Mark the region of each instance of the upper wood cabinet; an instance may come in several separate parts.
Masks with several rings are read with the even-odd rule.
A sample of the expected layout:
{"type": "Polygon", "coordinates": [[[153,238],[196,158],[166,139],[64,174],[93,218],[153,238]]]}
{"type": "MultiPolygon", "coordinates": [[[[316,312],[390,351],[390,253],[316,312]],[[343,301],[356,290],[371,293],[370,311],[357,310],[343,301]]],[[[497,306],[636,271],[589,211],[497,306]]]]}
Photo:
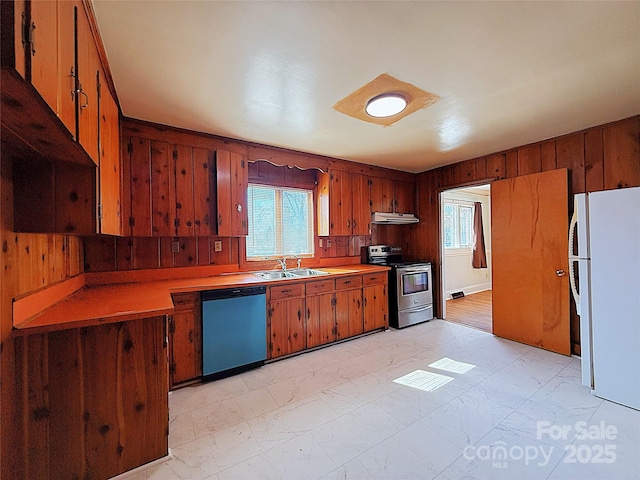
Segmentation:
{"type": "Polygon", "coordinates": [[[371,177],[371,212],[398,213],[415,213],[415,184],[411,182],[378,177],[371,177]]]}
{"type": "Polygon", "coordinates": [[[369,180],[367,176],[360,174],[332,169],[330,173],[319,174],[318,211],[318,236],[335,236],[366,235],[370,234],[370,203],[369,180]]]}
{"type": "Polygon", "coordinates": [[[245,158],[242,154],[221,150],[216,150],[216,191],[217,235],[226,237],[243,236],[248,235],[247,192],[248,188],[248,166],[245,158]]]}
{"type": "Polygon", "coordinates": [[[57,80],[58,94],[57,115],[74,138],[76,138],[76,103],[77,89],[76,80],[77,76],[76,53],[76,16],[83,13],[76,1],[62,1],[57,3],[58,24],[57,59],[57,80]]]}
{"type": "Polygon", "coordinates": [[[58,35],[57,12],[58,4],[54,1],[31,1],[30,6],[30,23],[28,27],[30,34],[27,53],[30,57],[31,71],[31,82],[53,111],[57,113],[58,93],[59,89],[57,82],[52,80],[58,77],[58,57],[57,53],[58,35]]]}

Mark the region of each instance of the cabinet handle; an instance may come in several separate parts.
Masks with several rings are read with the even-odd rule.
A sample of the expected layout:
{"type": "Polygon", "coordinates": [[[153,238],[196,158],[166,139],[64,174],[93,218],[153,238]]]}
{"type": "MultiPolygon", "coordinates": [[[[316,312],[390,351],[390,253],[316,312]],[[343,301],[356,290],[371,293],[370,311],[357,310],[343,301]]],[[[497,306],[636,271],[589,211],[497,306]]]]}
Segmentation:
{"type": "Polygon", "coordinates": [[[345,281],[344,284],[346,285],[350,285],[352,283],[349,279],[348,281],[345,281]]]}
{"type": "Polygon", "coordinates": [[[223,220],[222,216],[219,216],[218,219],[218,225],[222,225],[223,221],[223,220]]]}
{"type": "Polygon", "coordinates": [[[189,331],[188,339],[189,343],[193,343],[193,331],[189,331]]]}
{"type": "Polygon", "coordinates": [[[349,220],[347,220],[347,228],[351,228],[351,221],[349,220]]]}
{"type": "Polygon", "coordinates": [[[356,229],[357,223],[355,219],[353,221],[353,229],[356,229]]]}
{"type": "Polygon", "coordinates": [[[284,295],[291,293],[291,290],[289,289],[284,289],[286,290],[282,290],[282,294],[286,294],[284,295]]]}
{"type": "Polygon", "coordinates": [[[70,69],[70,76],[72,79],[72,85],[70,93],[71,97],[71,101],[75,101],[75,94],[77,89],[76,86],[76,77],[73,65],[70,69]]]}
{"type": "Polygon", "coordinates": [[[310,317],[310,309],[307,309],[307,319],[311,318],[310,317]]]}
{"type": "Polygon", "coordinates": [[[76,91],[79,95],[80,94],[84,95],[85,99],[85,103],[81,105],[80,104],[80,109],[82,109],[86,108],[89,104],[89,99],[88,95],[84,92],[81,85],[80,84],[80,88],[76,91]]]}
{"type": "Polygon", "coordinates": [[[36,52],[35,47],[35,32],[36,26],[34,22],[32,22],[29,31],[29,39],[31,47],[31,52],[32,56],[35,56],[36,52]]]}

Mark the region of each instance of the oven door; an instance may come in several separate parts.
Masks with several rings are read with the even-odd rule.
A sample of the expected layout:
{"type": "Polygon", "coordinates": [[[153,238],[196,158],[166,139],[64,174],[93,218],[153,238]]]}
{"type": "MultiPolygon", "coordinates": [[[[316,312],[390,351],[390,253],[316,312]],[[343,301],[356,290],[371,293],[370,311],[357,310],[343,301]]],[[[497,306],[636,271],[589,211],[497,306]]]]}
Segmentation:
{"type": "Polygon", "coordinates": [[[432,304],[431,275],[431,265],[417,266],[408,267],[396,267],[398,311],[432,304]]]}

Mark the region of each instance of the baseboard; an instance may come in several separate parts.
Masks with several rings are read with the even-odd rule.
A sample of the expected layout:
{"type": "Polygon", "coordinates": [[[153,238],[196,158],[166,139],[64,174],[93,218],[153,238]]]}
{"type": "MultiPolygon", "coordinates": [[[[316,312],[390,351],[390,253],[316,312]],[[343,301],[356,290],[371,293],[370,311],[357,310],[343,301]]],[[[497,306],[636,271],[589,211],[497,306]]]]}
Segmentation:
{"type": "Polygon", "coordinates": [[[452,289],[445,292],[445,297],[447,300],[451,299],[451,293],[463,290],[465,296],[484,291],[491,290],[491,283],[476,284],[478,285],[467,286],[461,289],[457,288],[458,289],[452,289]]]}
{"type": "Polygon", "coordinates": [[[111,478],[111,480],[124,480],[132,477],[138,473],[147,469],[161,464],[173,459],[171,451],[169,447],[167,455],[145,464],[123,473],[111,478]]]}

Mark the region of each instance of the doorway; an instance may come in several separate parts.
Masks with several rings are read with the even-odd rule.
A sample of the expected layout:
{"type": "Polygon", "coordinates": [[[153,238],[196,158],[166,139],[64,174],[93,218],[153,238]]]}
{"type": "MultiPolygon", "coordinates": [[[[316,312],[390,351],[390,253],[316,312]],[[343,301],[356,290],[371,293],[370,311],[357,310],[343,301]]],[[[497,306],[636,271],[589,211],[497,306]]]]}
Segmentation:
{"type": "Polygon", "coordinates": [[[443,272],[441,277],[443,294],[442,317],[448,321],[461,324],[487,332],[492,333],[492,285],[491,262],[491,190],[488,184],[446,190],[440,194],[441,216],[441,253],[443,272]],[[481,249],[480,241],[476,242],[477,229],[473,227],[476,209],[481,217],[486,262],[482,263],[477,260],[476,267],[487,264],[485,268],[475,268],[473,264],[474,245],[481,249]]]}

